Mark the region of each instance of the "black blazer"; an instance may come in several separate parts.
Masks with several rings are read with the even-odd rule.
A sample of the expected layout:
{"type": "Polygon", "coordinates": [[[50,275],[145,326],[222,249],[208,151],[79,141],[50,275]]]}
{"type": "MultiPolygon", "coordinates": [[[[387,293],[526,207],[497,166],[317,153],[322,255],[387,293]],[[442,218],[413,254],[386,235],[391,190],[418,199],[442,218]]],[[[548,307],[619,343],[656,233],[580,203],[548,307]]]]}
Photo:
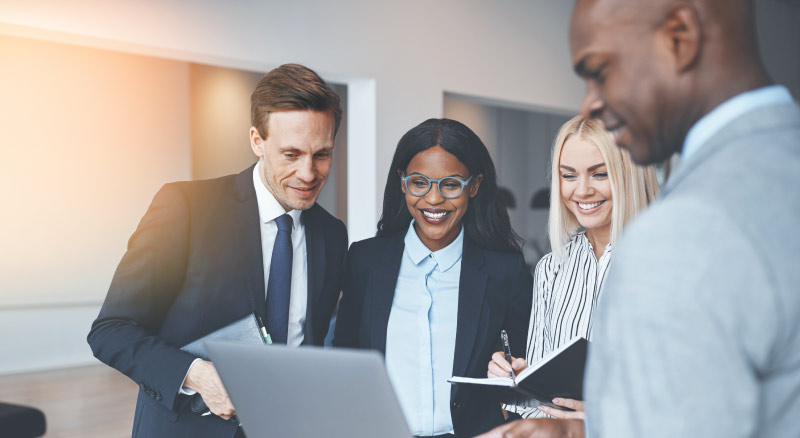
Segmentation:
{"type": "MultiPolygon", "coordinates": [[[[462,255],[457,318],[457,330],[453,364],[453,376],[486,377],[491,355],[500,348],[499,342],[501,329],[507,330],[513,355],[524,358],[532,298],[532,279],[521,253],[502,252],[484,249],[465,237],[462,255]]],[[[387,327],[403,253],[405,232],[391,237],[377,237],[354,243],[350,248],[333,344],[342,347],[373,349],[385,354],[387,327]]],[[[486,431],[504,422],[499,401],[493,399],[479,389],[456,385],[451,390],[451,412],[455,435],[459,437],[471,437],[486,431]]]]}
{"type": "MultiPolygon", "coordinates": [[[[259,215],[251,167],[241,173],[216,179],[167,184],[158,192],[129,242],[127,251],[118,267],[99,315],[92,325],[88,340],[94,354],[98,359],[128,376],[140,386],[132,435],[146,437],[173,437],[178,436],[215,437],[234,436],[236,425],[212,415],[204,417],[191,413],[186,402],[188,398],[178,393],[189,366],[195,357],[178,348],[254,311],[264,316],[265,290],[259,215]]],[[[302,213],[306,234],[308,285],[307,317],[304,328],[306,344],[321,345],[328,330],[330,318],[339,297],[340,283],[347,247],[347,236],[344,224],[317,205],[302,213]]]]}

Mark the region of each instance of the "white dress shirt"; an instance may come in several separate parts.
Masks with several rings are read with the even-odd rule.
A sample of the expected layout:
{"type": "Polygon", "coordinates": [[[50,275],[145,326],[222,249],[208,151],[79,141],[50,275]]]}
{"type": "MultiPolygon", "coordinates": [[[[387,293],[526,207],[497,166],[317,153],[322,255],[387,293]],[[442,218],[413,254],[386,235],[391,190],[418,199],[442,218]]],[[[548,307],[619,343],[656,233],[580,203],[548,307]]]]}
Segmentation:
{"type": "MultiPolygon", "coordinates": [[[[292,210],[287,213],[293,218],[292,235],[293,258],[289,312],[289,322],[287,338],[287,346],[300,346],[304,339],[304,326],[306,318],[308,285],[307,278],[307,267],[305,231],[301,218],[301,210],[292,210]]],[[[278,229],[275,219],[287,212],[283,208],[269,191],[260,179],[260,162],[255,167],[253,173],[253,180],[259,212],[260,231],[262,247],[262,257],[264,269],[264,293],[266,297],[273,248],[278,229]]],[[[182,386],[178,393],[189,395],[193,395],[195,391],[182,386]]],[[[192,366],[200,359],[195,359],[187,370],[187,375],[192,366]]]]}
{"type": "Polygon", "coordinates": [[[293,218],[292,237],[292,243],[293,251],[291,289],[289,309],[287,345],[292,346],[300,346],[304,339],[304,326],[306,318],[308,286],[307,279],[307,259],[305,233],[304,225],[301,220],[301,210],[293,210],[286,212],[266,187],[260,179],[260,162],[255,167],[253,173],[253,179],[259,211],[261,230],[262,255],[264,270],[265,298],[266,296],[273,248],[278,229],[275,219],[285,213],[289,214],[293,218]]]}

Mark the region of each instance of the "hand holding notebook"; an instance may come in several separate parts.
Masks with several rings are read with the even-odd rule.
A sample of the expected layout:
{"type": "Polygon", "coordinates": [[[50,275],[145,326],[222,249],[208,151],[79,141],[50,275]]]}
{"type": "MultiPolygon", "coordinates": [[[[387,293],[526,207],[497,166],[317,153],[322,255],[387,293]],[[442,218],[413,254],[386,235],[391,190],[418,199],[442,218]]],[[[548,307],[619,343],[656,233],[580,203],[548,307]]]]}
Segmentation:
{"type": "MultiPolygon", "coordinates": [[[[208,360],[208,357],[205,346],[205,342],[212,340],[217,341],[226,341],[239,344],[258,345],[265,345],[271,343],[270,336],[266,331],[262,322],[257,314],[252,313],[188,344],[185,345],[180,349],[196,356],[201,359],[208,360]]],[[[197,413],[208,416],[211,412],[200,394],[195,394],[190,397],[189,403],[191,411],[197,413]]]]}
{"type": "Polygon", "coordinates": [[[507,377],[480,378],[452,377],[448,382],[455,384],[481,385],[489,392],[500,401],[509,404],[526,405],[532,398],[543,404],[564,409],[551,403],[554,398],[567,398],[577,400],[583,400],[583,377],[587,353],[588,341],[581,337],[577,337],[568,343],[555,350],[536,363],[529,366],[517,374],[515,378],[507,377]]]}

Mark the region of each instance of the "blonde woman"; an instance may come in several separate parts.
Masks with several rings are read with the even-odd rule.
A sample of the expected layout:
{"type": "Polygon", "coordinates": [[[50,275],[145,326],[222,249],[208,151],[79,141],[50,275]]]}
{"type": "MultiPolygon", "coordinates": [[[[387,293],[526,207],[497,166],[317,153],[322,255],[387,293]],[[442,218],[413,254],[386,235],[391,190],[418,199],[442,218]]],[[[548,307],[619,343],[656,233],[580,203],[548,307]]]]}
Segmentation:
{"type": "MultiPolygon", "coordinates": [[[[633,164],[627,151],[615,146],[612,134],[608,133],[600,121],[576,116],[562,126],[553,147],[549,234],[552,251],[540,260],[535,268],[532,310],[525,359],[515,358],[510,365],[499,351],[494,354],[488,370],[489,377],[508,376],[511,365],[517,373],[577,336],[591,337],[592,317],[612,254],[613,245],[622,233],[625,225],[652,200],[657,191],[658,183],[652,166],[642,167],[633,164]]],[[[534,408],[506,406],[508,410],[529,418],[552,416],[559,418],[583,418],[583,404],[579,400],[555,399],[552,403],[574,409],[573,413],[545,406],[534,408]]]]}

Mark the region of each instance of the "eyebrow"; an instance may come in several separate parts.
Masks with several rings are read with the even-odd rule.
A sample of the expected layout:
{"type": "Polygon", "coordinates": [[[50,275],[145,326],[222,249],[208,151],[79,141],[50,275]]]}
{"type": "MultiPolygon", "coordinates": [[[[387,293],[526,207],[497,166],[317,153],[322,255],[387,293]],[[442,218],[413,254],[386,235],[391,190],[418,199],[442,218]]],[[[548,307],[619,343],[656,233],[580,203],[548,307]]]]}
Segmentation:
{"type": "MultiPolygon", "coordinates": [[[[456,173],[457,174],[453,174],[446,176],[442,177],[441,179],[452,177],[457,177],[463,179],[461,180],[465,180],[466,178],[460,174],[456,173]]],[[[418,172],[412,172],[406,175],[408,176],[417,175],[427,177],[425,178],[434,179],[436,178],[431,178],[418,172]]]]}
{"type": "MultiPolygon", "coordinates": [[[[604,162],[603,162],[591,166],[586,170],[590,172],[606,165],[604,162]]],[[[569,171],[573,172],[577,171],[573,168],[568,166],[562,165],[559,167],[569,171]]]]}
{"type": "MultiPolygon", "coordinates": [[[[279,152],[283,153],[284,152],[292,152],[302,154],[306,152],[295,146],[285,146],[279,148],[279,152]]],[[[315,154],[322,152],[332,152],[334,148],[333,146],[327,146],[313,152],[315,154]]]]}

